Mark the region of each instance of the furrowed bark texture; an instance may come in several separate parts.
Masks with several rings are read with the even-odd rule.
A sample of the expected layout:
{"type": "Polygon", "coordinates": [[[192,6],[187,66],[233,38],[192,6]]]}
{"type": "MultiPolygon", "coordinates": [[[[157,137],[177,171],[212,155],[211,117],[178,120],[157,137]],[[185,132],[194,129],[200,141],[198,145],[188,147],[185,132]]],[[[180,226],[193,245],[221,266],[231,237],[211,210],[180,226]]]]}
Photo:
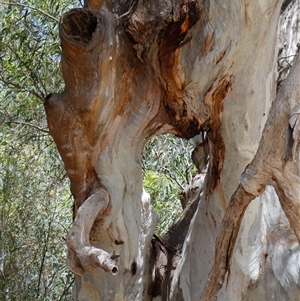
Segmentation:
{"type": "MultiPolygon", "coordinates": [[[[299,209],[292,186],[286,187],[285,176],[292,184],[299,179],[293,160],[298,160],[299,121],[296,94],[285,110],[281,127],[278,131],[279,139],[283,139],[289,134],[288,146],[281,140],[280,148],[286,146],[286,156],[275,162],[270,159],[268,168],[264,168],[264,139],[269,139],[270,134],[266,129],[259,147],[259,139],[276,91],[277,27],[281,3],[277,1],[188,1],[173,0],[155,1],[130,0],[118,1],[85,1],[84,8],[70,10],[60,20],[60,36],[62,44],[62,70],[66,89],[61,93],[53,93],[46,98],[45,105],[50,132],[56,143],[71,182],[71,190],[75,200],[73,225],[68,236],[68,265],[77,276],[73,300],[193,300],[199,300],[203,290],[202,300],[212,300],[221,286],[229,266],[231,273],[226,290],[222,287],[217,300],[241,300],[251,279],[249,269],[244,267],[249,257],[245,253],[251,241],[245,242],[251,230],[249,226],[261,208],[257,201],[251,212],[245,211],[250,201],[262,192],[267,184],[274,185],[280,197],[281,204],[295,232],[299,236],[299,225],[291,208],[299,209]],[[209,154],[209,165],[203,188],[199,189],[194,203],[187,206],[183,216],[165,236],[151,245],[156,219],[151,211],[147,194],[142,189],[141,156],[144,142],[155,134],[172,133],[185,138],[192,138],[201,132],[206,132],[205,148],[209,154]],[[152,259],[162,261],[166,269],[162,273],[152,259]],[[244,213],[249,224],[245,224],[237,237],[244,213]],[[226,214],[219,238],[214,244],[226,209],[226,214]],[[207,277],[213,264],[216,243],[217,247],[216,259],[211,276],[207,277]],[[240,184],[239,177],[251,161],[240,184]],[[233,249],[237,238],[238,248],[233,249]],[[159,277],[163,280],[157,285],[159,277]]],[[[278,116],[274,113],[270,113],[267,129],[278,116]]],[[[279,150],[275,149],[274,154],[279,155],[279,150]]]]}

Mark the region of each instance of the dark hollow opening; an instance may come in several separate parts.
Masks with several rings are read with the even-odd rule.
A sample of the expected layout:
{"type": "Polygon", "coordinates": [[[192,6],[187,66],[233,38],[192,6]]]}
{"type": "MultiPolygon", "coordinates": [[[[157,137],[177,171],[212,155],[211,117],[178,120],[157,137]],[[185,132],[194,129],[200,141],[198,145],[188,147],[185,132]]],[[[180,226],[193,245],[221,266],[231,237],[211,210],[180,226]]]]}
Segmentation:
{"type": "Polygon", "coordinates": [[[118,270],[118,268],[117,267],[113,267],[113,269],[111,271],[113,275],[117,274],[118,270]]]}
{"type": "Polygon", "coordinates": [[[63,29],[65,34],[70,38],[76,42],[86,43],[90,42],[95,31],[97,26],[97,17],[91,12],[86,10],[80,9],[73,9],[64,16],[62,21],[62,25],[61,25],[63,29]]]}

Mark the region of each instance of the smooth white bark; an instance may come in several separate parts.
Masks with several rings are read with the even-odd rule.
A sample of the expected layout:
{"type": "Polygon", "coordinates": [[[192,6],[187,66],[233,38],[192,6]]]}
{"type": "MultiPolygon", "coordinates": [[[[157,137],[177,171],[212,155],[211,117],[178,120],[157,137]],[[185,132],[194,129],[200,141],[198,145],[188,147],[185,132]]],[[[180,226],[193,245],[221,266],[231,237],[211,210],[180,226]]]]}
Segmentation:
{"type": "MultiPolygon", "coordinates": [[[[274,1],[243,3],[229,1],[220,3],[212,1],[210,5],[210,21],[205,31],[214,33],[214,42],[211,51],[203,58],[196,61],[192,72],[194,81],[193,86],[201,90],[207,77],[214,76],[219,72],[226,74],[233,74],[233,85],[232,90],[224,101],[224,110],[222,114],[222,137],[226,148],[224,167],[221,174],[220,185],[223,189],[215,190],[207,199],[204,193],[196,215],[191,224],[190,231],[184,247],[183,256],[173,281],[173,300],[182,300],[177,297],[181,294],[183,300],[199,300],[214,260],[215,241],[224,213],[220,201],[222,192],[227,203],[238,184],[240,176],[243,170],[252,160],[256,152],[263,128],[267,118],[269,109],[275,96],[276,74],[277,24],[279,15],[280,3],[274,3],[274,1]],[[225,50],[224,59],[218,64],[215,63],[225,50]]],[[[231,269],[231,277],[226,290],[224,286],[218,296],[218,300],[228,300],[237,301],[242,299],[244,288],[250,277],[242,271],[234,258],[231,269]]],[[[188,45],[183,52],[187,61],[191,59],[191,50],[188,45]]],[[[253,220],[256,213],[247,211],[246,220],[253,220]]],[[[242,230],[243,236],[240,240],[245,240],[249,231],[242,230]]],[[[243,229],[250,229],[249,225],[243,225],[243,229]]],[[[197,36],[196,30],[193,35],[197,36]]],[[[242,246],[238,245],[237,250],[242,246]]]]}

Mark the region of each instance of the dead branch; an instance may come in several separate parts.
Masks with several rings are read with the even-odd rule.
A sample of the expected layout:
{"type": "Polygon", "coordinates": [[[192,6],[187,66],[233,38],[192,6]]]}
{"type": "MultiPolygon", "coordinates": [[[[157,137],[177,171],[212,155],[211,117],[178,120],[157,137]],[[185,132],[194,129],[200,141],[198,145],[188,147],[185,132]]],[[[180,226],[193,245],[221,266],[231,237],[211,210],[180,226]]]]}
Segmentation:
{"type": "Polygon", "coordinates": [[[115,259],[119,256],[115,254],[109,254],[101,249],[91,246],[89,236],[90,236],[90,232],[95,221],[98,216],[104,215],[109,206],[110,200],[108,192],[102,188],[98,190],[95,194],[91,195],[78,210],[75,220],[68,234],[67,239],[68,250],[67,265],[75,274],[81,275],[85,272],[90,272],[98,266],[114,275],[119,271],[115,261],[115,259]]]}

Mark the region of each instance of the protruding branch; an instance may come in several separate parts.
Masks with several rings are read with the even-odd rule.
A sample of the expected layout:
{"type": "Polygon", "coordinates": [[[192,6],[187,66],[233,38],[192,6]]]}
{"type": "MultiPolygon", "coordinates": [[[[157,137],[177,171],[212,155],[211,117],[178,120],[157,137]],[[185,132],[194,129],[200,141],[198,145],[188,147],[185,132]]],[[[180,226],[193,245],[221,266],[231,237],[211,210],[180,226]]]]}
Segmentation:
{"type": "Polygon", "coordinates": [[[101,249],[91,246],[89,237],[91,229],[96,219],[100,215],[104,215],[109,206],[110,200],[109,194],[105,189],[101,188],[86,200],[82,206],[79,209],[72,227],[67,236],[68,253],[67,262],[68,267],[76,274],[82,275],[85,272],[90,272],[98,266],[114,275],[119,271],[114,260],[119,256],[115,254],[109,254],[101,249]]]}

